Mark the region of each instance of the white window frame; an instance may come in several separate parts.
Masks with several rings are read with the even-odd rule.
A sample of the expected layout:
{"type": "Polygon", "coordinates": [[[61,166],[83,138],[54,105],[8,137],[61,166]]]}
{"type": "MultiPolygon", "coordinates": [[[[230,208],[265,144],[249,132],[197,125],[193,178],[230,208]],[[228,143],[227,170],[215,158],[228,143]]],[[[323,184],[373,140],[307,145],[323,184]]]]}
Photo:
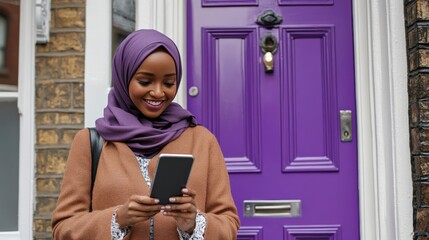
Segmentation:
{"type": "MultiPolygon", "coordinates": [[[[412,189],[409,139],[406,47],[404,25],[404,7],[402,1],[379,0],[353,0],[353,20],[354,24],[356,101],[357,107],[359,179],[360,229],[361,239],[374,240],[410,239],[413,231],[412,204],[412,189]]],[[[101,89],[108,89],[109,79],[106,74],[110,74],[110,27],[107,13],[111,12],[111,1],[87,0],[86,20],[87,19],[86,59],[94,58],[93,63],[86,62],[86,74],[98,71],[104,73],[96,76],[91,74],[85,76],[85,117],[85,124],[91,126],[96,118],[92,115],[95,111],[99,116],[107,101],[94,94],[101,89]],[[98,86],[92,82],[99,82],[98,86]],[[97,51],[100,46],[105,46],[97,51]]],[[[165,0],[138,0],[136,4],[136,28],[154,28],[166,33],[177,42],[183,57],[183,66],[186,71],[186,56],[184,51],[186,42],[185,1],[174,1],[174,9],[172,3],[166,4],[165,0]]],[[[178,100],[186,108],[186,87],[184,83],[179,91],[178,100]]],[[[186,84],[186,77],[181,81],[186,84]]]]}
{"type": "Polygon", "coordinates": [[[20,161],[19,192],[19,219],[18,223],[19,235],[19,239],[31,239],[33,235],[33,227],[34,195],[34,190],[35,142],[35,109],[34,105],[35,101],[35,44],[36,40],[35,13],[35,4],[34,0],[29,0],[30,3],[20,4],[20,31],[19,60],[18,95],[18,109],[20,116],[20,124],[19,157],[20,161]]]}
{"type": "Polygon", "coordinates": [[[18,231],[6,232],[0,232],[0,239],[7,240],[32,239],[33,237],[34,181],[35,137],[35,127],[34,123],[35,119],[34,109],[35,73],[35,44],[36,40],[35,23],[35,4],[34,0],[30,0],[26,4],[22,3],[20,6],[20,16],[19,63],[18,92],[2,93],[2,99],[18,99],[18,109],[20,121],[19,152],[19,185],[18,220],[18,231]]]}

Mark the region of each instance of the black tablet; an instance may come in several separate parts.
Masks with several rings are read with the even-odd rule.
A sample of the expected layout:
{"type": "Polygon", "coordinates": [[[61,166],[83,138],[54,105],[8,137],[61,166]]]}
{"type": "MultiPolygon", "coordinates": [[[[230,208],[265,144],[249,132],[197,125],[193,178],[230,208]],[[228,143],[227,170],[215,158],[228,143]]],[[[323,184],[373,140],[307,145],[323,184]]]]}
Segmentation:
{"type": "Polygon", "coordinates": [[[169,203],[169,198],[175,196],[183,196],[181,190],[186,187],[189,175],[190,174],[194,158],[191,154],[161,154],[157,166],[156,171],[152,185],[151,197],[159,199],[161,205],[165,205],[169,203]]]}

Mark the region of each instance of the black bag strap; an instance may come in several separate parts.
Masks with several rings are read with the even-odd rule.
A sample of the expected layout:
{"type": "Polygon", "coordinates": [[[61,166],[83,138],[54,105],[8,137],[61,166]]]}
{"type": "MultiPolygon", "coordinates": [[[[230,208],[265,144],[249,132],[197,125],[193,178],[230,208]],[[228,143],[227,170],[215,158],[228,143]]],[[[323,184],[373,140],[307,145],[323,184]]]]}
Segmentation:
{"type": "Polygon", "coordinates": [[[103,142],[102,138],[94,127],[88,128],[89,130],[90,139],[91,151],[91,163],[92,161],[91,168],[91,193],[90,191],[91,196],[90,207],[90,211],[92,211],[92,193],[96,176],[98,165],[99,159],[101,154],[103,142]]]}

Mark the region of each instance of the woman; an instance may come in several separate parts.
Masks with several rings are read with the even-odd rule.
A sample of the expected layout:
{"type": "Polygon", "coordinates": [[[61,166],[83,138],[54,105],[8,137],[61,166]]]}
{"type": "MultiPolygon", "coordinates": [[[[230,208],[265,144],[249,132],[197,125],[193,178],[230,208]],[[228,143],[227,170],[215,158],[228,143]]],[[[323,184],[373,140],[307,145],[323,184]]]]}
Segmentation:
{"type": "Polygon", "coordinates": [[[108,97],[108,104],[104,111],[104,116],[96,121],[96,129],[105,140],[92,193],[92,211],[90,211],[91,165],[89,133],[87,129],[80,130],[76,135],[71,147],[57,207],[53,214],[52,222],[54,239],[231,239],[235,239],[239,223],[236,208],[230,192],[229,180],[221,150],[216,139],[206,128],[197,125],[194,117],[176,103],[172,103],[180,83],[181,75],[181,61],[177,47],[168,37],[154,30],[138,30],[127,37],[119,46],[114,56],[112,68],[112,88],[108,97]],[[170,203],[164,206],[157,204],[159,200],[148,197],[158,157],[161,153],[172,153],[193,154],[195,159],[187,186],[183,191],[183,196],[170,199],[170,203]]]}

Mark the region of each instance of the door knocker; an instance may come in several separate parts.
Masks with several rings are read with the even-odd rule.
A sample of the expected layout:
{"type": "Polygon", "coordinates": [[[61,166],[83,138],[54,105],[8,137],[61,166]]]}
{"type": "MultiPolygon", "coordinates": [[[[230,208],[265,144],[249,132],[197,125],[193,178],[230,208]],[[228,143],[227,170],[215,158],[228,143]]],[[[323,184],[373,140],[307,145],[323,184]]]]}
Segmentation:
{"type": "Polygon", "coordinates": [[[263,58],[263,62],[265,67],[265,72],[270,73],[274,71],[274,54],[277,50],[278,45],[277,38],[273,35],[270,32],[263,37],[261,38],[260,45],[261,50],[264,54],[263,58]]]}

